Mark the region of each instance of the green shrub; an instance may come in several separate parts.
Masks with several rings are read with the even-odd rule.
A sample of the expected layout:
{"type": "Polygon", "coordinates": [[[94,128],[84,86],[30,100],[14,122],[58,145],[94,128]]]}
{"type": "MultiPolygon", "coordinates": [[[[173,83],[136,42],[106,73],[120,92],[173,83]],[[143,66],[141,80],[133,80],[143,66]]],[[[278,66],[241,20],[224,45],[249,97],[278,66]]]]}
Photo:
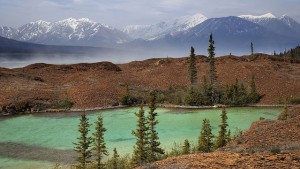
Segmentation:
{"type": "Polygon", "coordinates": [[[182,145],[180,145],[175,142],[174,141],[172,149],[171,150],[171,151],[166,153],[166,157],[170,157],[182,155],[182,145]]]}
{"type": "Polygon", "coordinates": [[[281,152],[280,148],[278,147],[272,147],[270,151],[275,154],[277,154],[281,152]]]}
{"type": "Polygon", "coordinates": [[[298,98],[294,98],[289,101],[290,104],[300,104],[300,97],[296,97],[298,98]]]}
{"type": "MultiPolygon", "coordinates": [[[[117,159],[117,168],[120,169],[130,169],[132,168],[131,163],[131,159],[129,155],[125,155],[125,156],[117,158],[116,161],[117,159]]],[[[108,159],[105,163],[105,166],[110,169],[113,169],[114,168],[114,164],[113,164],[114,162],[112,158],[108,159]]]]}
{"type": "Polygon", "coordinates": [[[68,100],[64,100],[59,102],[58,102],[52,105],[52,108],[55,109],[68,109],[72,107],[73,107],[74,103],[74,102],[68,100]]]}

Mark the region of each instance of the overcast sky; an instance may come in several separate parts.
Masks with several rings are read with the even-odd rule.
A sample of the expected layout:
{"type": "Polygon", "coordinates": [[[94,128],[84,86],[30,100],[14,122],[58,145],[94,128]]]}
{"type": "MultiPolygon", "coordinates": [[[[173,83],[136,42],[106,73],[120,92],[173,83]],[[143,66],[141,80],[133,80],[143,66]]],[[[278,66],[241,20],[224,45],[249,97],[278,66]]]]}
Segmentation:
{"type": "Polygon", "coordinates": [[[120,28],[126,25],[133,24],[151,24],[186,15],[191,15],[197,13],[201,13],[209,18],[213,17],[234,16],[245,14],[260,15],[270,12],[279,17],[284,14],[289,15],[300,23],[300,0],[0,0],[0,26],[10,26],[15,28],[31,21],[42,20],[53,22],[71,17],[78,19],[83,17],[88,18],[97,22],[120,28]]]}

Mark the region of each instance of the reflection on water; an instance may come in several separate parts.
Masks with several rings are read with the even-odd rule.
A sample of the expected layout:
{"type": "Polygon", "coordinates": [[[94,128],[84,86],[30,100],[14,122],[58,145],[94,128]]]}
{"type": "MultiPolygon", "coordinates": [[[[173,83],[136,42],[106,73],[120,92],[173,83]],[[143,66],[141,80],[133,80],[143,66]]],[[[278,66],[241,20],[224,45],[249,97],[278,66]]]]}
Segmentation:
{"type": "Polygon", "coordinates": [[[115,139],[112,139],[107,141],[114,142],[120,142],[132,140],[135,140],[135,138],[119,138],[115,139]]]}

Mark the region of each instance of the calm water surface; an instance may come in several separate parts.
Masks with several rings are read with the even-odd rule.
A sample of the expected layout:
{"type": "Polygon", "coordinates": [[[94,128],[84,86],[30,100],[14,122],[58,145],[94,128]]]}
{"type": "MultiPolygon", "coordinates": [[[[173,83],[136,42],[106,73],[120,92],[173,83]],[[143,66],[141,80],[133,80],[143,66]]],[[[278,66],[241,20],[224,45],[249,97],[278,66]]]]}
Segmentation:
{"type": "MultiPolygon", "coordinates": [[[[79,134],[77,130],[81,113],[45,113],[41,114],[27,115],[0,119],[0,168],[31,168],[52,168],[55,162],[68,163],[73,161],[75,153],[71,150],[75,146],[71,143],[76,142],[76,138],[79,134]]],[[[192,144],[195,144],[199,135],[202,122],[204,118],[208,118],[212,124],[213,133],[217,133],[219,125],[221,121],[220,115],[222,109],[196,110],[174,109],[157,109],[159,115],[158,119],[159,123],[157,127],[162,147],[169,151],[175,142],[181,144],[185,139],[189,139],[192,144]]],[[[133,114],[140,108],[129,108],[127,109],[118,109],[88,113],[89,122],[93,124],[91,127],[91,133],[94,129],[94,123],[101,112],[103,116],[105,128],[107,128],[105,135],[105,139],[110,152],[115,146],[119,153],[124,155],[132,152],[136,140],[130,132],[136,128],[137,117],[133,114]]],[[[249,128],[252,122],[257,121],[261,117],[268,119],[277,119],[277,116],[282,112],[283,108],[227,108],[229,128],[234,134],[237,130],[244,130],[249,128]]]]}

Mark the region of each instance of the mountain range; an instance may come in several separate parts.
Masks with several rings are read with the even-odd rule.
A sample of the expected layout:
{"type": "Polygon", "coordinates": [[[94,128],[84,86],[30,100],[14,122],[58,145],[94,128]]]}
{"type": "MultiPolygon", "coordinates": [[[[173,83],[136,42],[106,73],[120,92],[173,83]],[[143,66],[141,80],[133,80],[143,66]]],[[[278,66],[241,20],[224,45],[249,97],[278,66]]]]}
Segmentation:
{"type": "Polygon", "coordinates": [[[19,41],[41,44],[50,45],[86,46],[131,49],[139,50],[145,53],[156,51],[156,55],[160,53],[164,55],[168,54],[172,55],[176,54],[179,55],[186,54],[190,46],[195,46],[199,53],[206,54],[209,34],[213,33],[216,44],[217,54],[228,54],[232,52],[236,54],[242,54],[249,53],[250,43],[253,42],[255,47],[255,52],[272,52],[275,50],[279,51],[296,46],[300,41],[300,24],[290,17],[285,15],[276,18],[273,14],[269,13],[261,16],[246,15],[215,18],[208,18],[201,14],[180,17],[175,19],[151,25],[130,25],[120,29],[114,28],[110,26],[92,21],[86,18],[78,19],[71,18],[51,23],[44,21],[31,22],[15,29],[7,26],[0,27],[0,36],[19,41]]]}
{"type": "Polygon", "coordinates": [[[79,19],[77,20],[73,18],[69,18],[67,19],[52,23],[40,20],[35,22],[31,22],[20,27],[21,28],[16,29],[8,27],[0,27],[0,36],[16,40],[34,43],[52,45],[61,45],[84,46],[103,46],[101,47],[109,46],[113,44],[122,43],[132,39],[125,33],[119,30],[103,24],[97,23],[86,18],[79,19]]]}

